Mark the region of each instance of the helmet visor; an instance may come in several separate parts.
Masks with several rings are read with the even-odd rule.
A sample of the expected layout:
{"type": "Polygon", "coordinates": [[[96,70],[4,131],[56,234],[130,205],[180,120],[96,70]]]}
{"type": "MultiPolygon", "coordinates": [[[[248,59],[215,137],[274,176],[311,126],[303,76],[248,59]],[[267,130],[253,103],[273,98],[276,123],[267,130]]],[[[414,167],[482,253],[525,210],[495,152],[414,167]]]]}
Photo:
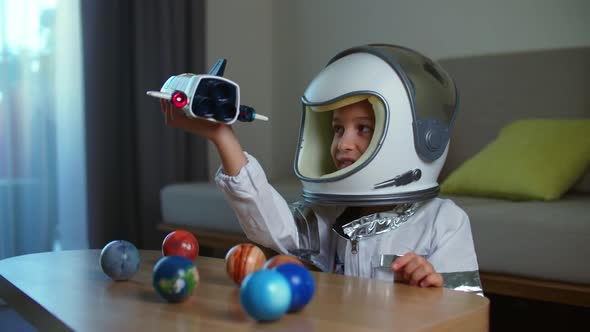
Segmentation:
{"type": "Polygon", "coordinates": [[[337,180],[343,178],[360,170],[374,157],[382,142],[387,116],[385,109],[385,104],[380,97],[369,94],[360,94],[356,93],[347,95],[334,100],[319,104],[311,104],[302,98],[304,110],[302,125],[300,132],[299,144],[295,164],[295,171],[299,177],[308,181],[315,181],[320,182],[337,180]],[[334,112],[353,104],[368,101],[374,117],[373,132],[368,145],[358,158],[349,166],[338,169],[332,155],[332,144],[335,138],[335,132],[333,126],[334,112]]]}

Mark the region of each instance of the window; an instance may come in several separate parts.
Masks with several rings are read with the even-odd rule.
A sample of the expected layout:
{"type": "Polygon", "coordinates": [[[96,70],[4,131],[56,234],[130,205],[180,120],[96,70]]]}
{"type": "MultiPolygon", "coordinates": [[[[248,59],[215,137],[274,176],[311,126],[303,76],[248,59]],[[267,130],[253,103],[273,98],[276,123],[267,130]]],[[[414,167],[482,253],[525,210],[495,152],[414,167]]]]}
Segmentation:
{"type": "Polygon", "coordinates": [[[0,0],[0,258],[61,248],[73,249],[87,247],[85,167],[81,37],[79,2],[64,0],[0,0]]]}

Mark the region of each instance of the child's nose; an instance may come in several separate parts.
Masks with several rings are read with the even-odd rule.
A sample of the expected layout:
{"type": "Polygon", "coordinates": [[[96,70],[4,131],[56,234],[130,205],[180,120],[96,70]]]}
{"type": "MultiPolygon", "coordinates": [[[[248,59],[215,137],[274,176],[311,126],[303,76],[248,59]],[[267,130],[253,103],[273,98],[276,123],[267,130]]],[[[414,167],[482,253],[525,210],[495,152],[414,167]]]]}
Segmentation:
{"type": "Polygon", "coordinates": [[[352,150],[354,147],[354,137],[353,133],[349,130],[348,130],[343,133],[338,146],[340,150],[352,150]]]}

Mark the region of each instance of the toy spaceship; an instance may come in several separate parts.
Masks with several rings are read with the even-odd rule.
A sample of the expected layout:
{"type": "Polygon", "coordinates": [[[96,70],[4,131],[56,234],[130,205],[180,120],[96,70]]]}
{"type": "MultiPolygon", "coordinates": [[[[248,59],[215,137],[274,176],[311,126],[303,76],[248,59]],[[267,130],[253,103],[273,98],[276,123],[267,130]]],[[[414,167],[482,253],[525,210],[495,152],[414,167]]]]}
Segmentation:
{"type": "Polygon", "coordinates": [[[147,95],[168,101],[183,111],[188,118],[196,118],[228,124],[233,124],[236,120],[250,122],[254,120],[268,120],[267,117],[256,113],[252,107],[240,104],[239,86],[235,82],[222,77],[227,61],[226,59],[219,59],[208,74],[199,75],[188,73],[172,76],[167,80],[159,91],[146,91],[147,95]]]}

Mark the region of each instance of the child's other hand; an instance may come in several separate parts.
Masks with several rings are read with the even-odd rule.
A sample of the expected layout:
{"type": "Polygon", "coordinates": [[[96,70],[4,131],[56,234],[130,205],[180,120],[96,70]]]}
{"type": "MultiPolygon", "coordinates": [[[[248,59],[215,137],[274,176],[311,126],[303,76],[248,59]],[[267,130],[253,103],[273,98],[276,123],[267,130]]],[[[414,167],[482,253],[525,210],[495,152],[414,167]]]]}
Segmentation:
{"type": "Polygon", "coordinates": [[[171,127],[180,129],[211,139],[215,139],[215,136],[225,129],[229,128],[229,126],[222,124],[205,120],[193,119],[187,117],[181,109],[175,107],[169,102],[164,100],[160,100],[161,105],[161,109],[164,114],[165,123],[171,127]]]}
{"type": "Polygon", "coordinates": [[[409,285],[423,287],[442,287],[443,283],[443,278],[441,274],[437,273],[432,265],[425,258],[414,253],[410,252],[396,259],[391,267],[395,275],[394,280],[396,281],[408,283],[409,285]]]}

